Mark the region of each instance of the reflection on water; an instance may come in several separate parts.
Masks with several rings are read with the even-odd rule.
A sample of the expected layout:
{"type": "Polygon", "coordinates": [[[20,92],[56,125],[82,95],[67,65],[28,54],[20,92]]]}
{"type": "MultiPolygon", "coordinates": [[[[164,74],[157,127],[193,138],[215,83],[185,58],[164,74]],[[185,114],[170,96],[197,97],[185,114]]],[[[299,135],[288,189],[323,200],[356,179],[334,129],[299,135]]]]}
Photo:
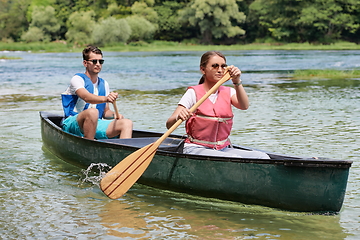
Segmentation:
{"type": "Polygon", "coordinates": [[[247,238],[251,237],[258,238],[264,237],[274,239],[292,239],[300,235],[302,239],[318,239],[322,238],[331,239],[334,235],[338,240],[347,236],[339,224],[339,216],[330,216],[312,215],[308,213],[296,213],[276,210],[258,206],[246,205],[212,199],[196,197],[178,193],[157,190],[143,186],[137,185],[126,196],[116,201],[111,201],[103,206],[101,214],[102,225],[108,228],[108,234],[119,237],[133,237],[137,239],[159,238],[180,239],[195,237],[203,239],[222,239],[247,238]]]}
{"type": "Polygon", "coordinates": [[[101,223],[107,230],[107,234],[113,236],[119,237],[124,239],[125,238],[144,239],[148,239],[147,235],[147,231],[143,230],[149,227],[146,226],[148,225],[146,221],[140,217],[138,211],[133,210],[133,206],[127,203],[123,203],[123,201],[110,201],[101,208],[101,213],[98,215],[101,219],[101,223]]]}
{"type": "MultiPolygon", "coordinates": [[[[19,52],[3,54],[22,56],[20,60],[0,61],[0,77],[2,85],[0,92],[0,207],[2,215],[0,222],[0,231],[3,239],[70,239],[74,238],[93,239],[358,239],[360,235],[360,187],[359,183],[360,175],[360,129],[360,79],[333,79],[292,80],[291,73],[297,69],[354,69],[360,67],[358,62],[360,51],[296,51],[230,51],[225,53],[229,64],[239,65],[244,73],[242,78],[250,99],[250,108],[246,111],[236,110],[234,127],[231,138],[233,143],[275,152],[305,156],[321,156],[355,161],[350,172],[344,207],[338,215],[327,216],[285,211],[259,206],[228,202],[159,190],[135,184],[126,195],[117,200],[109,200],[96,185],[83,181],[85,176],[80,169],[60,160],[43,149],[40,132],[39,111],[62,113],[59,94],[63,91],[74,73],[83,71],[80,53],[68,53],[35,54],[19,52]]],[[[109,81],[111,88],[119,91],[118,109],[128,118],[134,120],[134,129],[166,132],[165,122],[174,110],[186,87],[197,83],[199,78],[198,63],[201,52],[143,53],[117,53],[107,52],[103,55],[106,60],[101,76],[109,81]]],[[[174,133],[185,134],[182,124],[174,133]]]]}

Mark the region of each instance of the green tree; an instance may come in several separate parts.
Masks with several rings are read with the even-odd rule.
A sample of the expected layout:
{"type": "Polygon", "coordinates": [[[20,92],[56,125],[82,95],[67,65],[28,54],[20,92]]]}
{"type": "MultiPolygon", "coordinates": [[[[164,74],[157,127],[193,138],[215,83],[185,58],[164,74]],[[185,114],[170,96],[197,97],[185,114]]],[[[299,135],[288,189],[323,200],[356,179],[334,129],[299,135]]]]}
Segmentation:
{"type": "Polygon", "coordinates": [[[9,0],[0,0],[0,41],[16,41],[20,40],[22,34],[25,29],[27,29],[29,24],[26,18],[26,14],[28,7],[30,4],[31,0],[19,0],[15,1],[9,0]]]}
{"type": "Polygon", "coordinates": [[[357,15],[359,12],[360,4],[358,0],[330,0],[326,1],[322,0],[274,0],[270,1],[264,0],[255,0],[250,6],[250,15],[258,18],[259,25],[267,30],[271,37],[278,40],[289,42],[319,42],[328,43],[340,38],[343,31],[348,31],[352,33],[356,32],[359,28],[359,23],[357,15]]]}
{"type": "MultiPolygon", "coordinates": [[[[342,34],[342,38],[349,41],[355,42],[358,44],[360,44],[360,27],[356,28],[358,29],[351,28],[349,31],[349,29],[345,29],[342,34]]],[[[360,25],[360,2],[356,0],[352,0],[351,2],[356,2],[350,7],[345,7],[344,10],[351,13],[355,25],[360,25]]]]}
{"type": "Polygon", "coordinates": [[[107,9],[102,16],[102,17],[106,18],[112,16],[113,16],[117,18],[121,18],[125,16],[131,15],[131,8],[126,6],[119,5],[116,3],[113,3],[109,4],[107,9]]]}
{"type": "Polygon", "coordinates": [[[131,34],[131,29],[128,23],[125,19],[117,19],[113,17],[110,17],[104,20],[103,20],[99,23],[95,24],[93,35],[94,43],[97,45],[103,46],[107,44],[113,44],[119,42],[126,42],[129,38],[131,34]]]}
{"type": "Polygon", "coordinates": [[[44,31],[37,27],[30,27],[27,32],[24,33],[21,38],[23,40],[26,42],[48,42],[50,41],[50,37],[44,33],[44,31]]]}
{"type": "Polygon", "coordinates": [[[356,15],[352,14],[357,11],[356,10],[360,9],[360,2],[356,0],[348,0],[342,1],[336,0],[329,0],[325,1],[319,0],[315,0],[312,4],[307,6],[302,9],[297,24],[307,29],[309,29],[312,36],[316,37],[316,39],[311,39],[312,41],[317,40],[321,42],[332,42],[333,40],[340,39],[343,31],[346,30],[350,32],[350,33],[354,33],[360,26],[359,22],[356,22],[356,15]]]}
{"type": "Polygon", "coordinates": [[[139,41],[148,40],[152,39],[154,34],[156,30],[156,27],[150,22],[143,17],[138,15],[134,15],[126,18],[126,20],[128,23],[131,29],[131,34],[129,40],[130,41],[139,41]]]}
{"type": "Polygon", "coordinates": [[[42,6],[35,6],[32,12],[31,23],[28,31],[22,37],[24,40],[29,42],[34,41],[43,41],[47,42],[56,39],[57,33],[60,29],[60,25],[57,20],[55,16],[55,11],[53,7],[49,6],[46,7],[42,6]],[[36,38],[36,34],[38,34],[38,39],[36,38]]]}
{"type": "Polygon", "coordinates": [[[116,1],[119,5],[128,7],[132,6],[133,3],[137,1],[135,0],[116,0],[116,1]]]}
{"type": "Polygon", "coordinates": [[[55,0],[30,0],[31,3],[28,8],[27,13],[27,18],[30,23],[32,20],[33,12],[35,7],[43,7],[52,6],[54,4],[55,0]]]}
{"type": "Polygon", "coordinates": [[[179,23],[179,18],[178,11],[185,7],[185,3],[179,3],[175,1],[164,1],[161,5],[153,7],[158,15],[158,29],[155,35],[155,39],[171,41],[180,41],[187,38],[196,36],[196,34],[192,35],[195,31],[194,32],[194,27],[188,27],[187,29],[185,25],[184,28],[180,22],[179,23]]]}
{"type": "Polygon", "coordinates": [[[199,28],[203,43],[210,44],[213,42],[213,38],[219,39],[225,36],[229,38],[245,34],[245,31],[237,25],[244,22],[246,18],[245,14],[243,12],[239,12],[239,9],[236,0],[194,0],[184,9],[180,11],[180,18],[183,23],[187,23],[191,25],[199,28]]]}
{"type": "Polygon", "coordinates": [[[95,14],[93,11],[88,11],[86,12],[75,12],[70,15],[69,19],[67,24],[68,28],[66,35],[67,40],[75,44],[81,45],[88,44],[93,42],[92,35],[95,22],[94,18],[95,14]]]}
{"type": "Polygon", "coordinates": [[[143,17],[150,22],[154,24],[156,24],[158,20],[158,16],[156,11],[152,8],[154,2],[149,0],[148,1],[136,2],[131,6],[131,10],[134,15],[138,15],[143,17]]]}
{"type": "Polygon", "coordinates": [[[56,17],[59,21],[60,25],[59,36],[60,39],[66,39],[65,35],[68,30],[67,22],[71,14],[75,11],[74,8],[76,2],[72,0],[55,0],[55,2],[53,6],[55,9],[56,17]]]}
{"type": "Polygon", "coordinates": [[[299,41],[298,34],[300,29],[296,29],[295,26],[300,14],[301,10],[304,6],[304,1],[294,0],[274,0],[270,1],[262,0],[255,0],[250,6],[250,14],[258,18],[259,20],[258,22],[260,26],[264,28],[269,32],[270,36],[277,40],[292,41],[299,41]]]}

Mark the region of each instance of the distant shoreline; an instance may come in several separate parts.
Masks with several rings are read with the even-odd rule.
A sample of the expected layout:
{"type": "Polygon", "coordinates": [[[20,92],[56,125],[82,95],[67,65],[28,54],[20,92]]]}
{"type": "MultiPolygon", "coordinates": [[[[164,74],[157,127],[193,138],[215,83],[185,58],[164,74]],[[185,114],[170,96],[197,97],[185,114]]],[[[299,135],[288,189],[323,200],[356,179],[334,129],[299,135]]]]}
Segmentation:
{"type": "MultiPolygon", "coordinates": [[[[224,51],[251,50],[360,50],[360,45],[349,42],[339,42],[327,45],[320,45],[305,43],[256,43],[240,45],[241,44],[233,45],[199,45],[187,43],[170,42],[162,41],[154,41],[150,43],[142,42],[126,44],[120,44],[113,46],[99,46],[103,51],[126,52],[145,52],[180,51],[202,51],[204,52],[210,50],[224,51]]],[[[38,43],[8,43],[0,42],[0,52],[5,51],[15,51],[40,52],[81,52],[84,46],[77,46],[69,45],[64,42],[38,43]]]]}

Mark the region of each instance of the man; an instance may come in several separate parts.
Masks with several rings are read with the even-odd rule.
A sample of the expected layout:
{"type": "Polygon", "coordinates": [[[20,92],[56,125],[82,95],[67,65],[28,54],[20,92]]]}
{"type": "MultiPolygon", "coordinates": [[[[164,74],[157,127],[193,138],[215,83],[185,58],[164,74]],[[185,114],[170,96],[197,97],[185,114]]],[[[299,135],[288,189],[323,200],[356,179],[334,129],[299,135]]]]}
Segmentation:
{"type": "Polygon", "coordinates": [[[109,103],[114,103],[118,97],[118,93],[110,92],[108,82],[98,77],[104,62],[101,50],[93,46],[88,46],[83,51],[83,64],[86,69],[85,73],[77,73],[71,80],[70,85],[62,95],[62,100],[65,116],[63,123],[63,130],[88,139],[104,139],[117,137],[124,138],[132,138],[132,121],[124,118],[120,113],[119,118],[111,121],[106,119],[114,119],[114,112],[110,110],[109,103]]]}

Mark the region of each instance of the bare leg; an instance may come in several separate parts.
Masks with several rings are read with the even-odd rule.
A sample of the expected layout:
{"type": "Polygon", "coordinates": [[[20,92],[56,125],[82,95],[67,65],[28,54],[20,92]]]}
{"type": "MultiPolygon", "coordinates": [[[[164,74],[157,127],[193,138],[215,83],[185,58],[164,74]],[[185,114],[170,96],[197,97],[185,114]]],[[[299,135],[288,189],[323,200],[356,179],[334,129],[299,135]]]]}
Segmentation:
{"type": "Polygon", "coordinates": [[[114,119],[109,125],[107,129],[106,134],[109,138],[112,138],[118,135],[120,135],[120,138],[131,138],[132,136],[133,124],[131,120],[127,119],[114,119]]]}
{"type": "Polygon", "coordinates": [[[94,108],[90,108],[88,109],[87,109],[78,114],[77,119],[80,129],[83,131],[84,137],[85,138],[93,140],[95,136],[98,119],[98,110],[94,108]]]}

